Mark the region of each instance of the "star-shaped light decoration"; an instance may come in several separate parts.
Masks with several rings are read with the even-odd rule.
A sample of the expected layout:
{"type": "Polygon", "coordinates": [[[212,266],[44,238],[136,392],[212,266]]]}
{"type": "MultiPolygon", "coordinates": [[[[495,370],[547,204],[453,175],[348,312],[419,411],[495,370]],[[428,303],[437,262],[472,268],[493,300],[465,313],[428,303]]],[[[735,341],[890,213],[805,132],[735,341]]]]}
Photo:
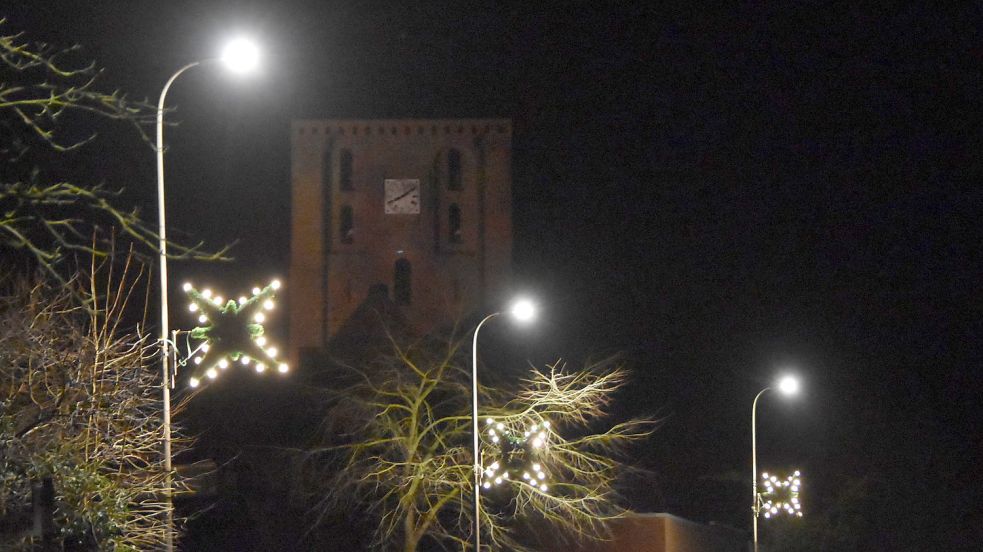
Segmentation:
{"type": "Polygon", "coordinates": [[[781,514],[785,514],[796,517],[803,517],[799,496],[801,485],[801,473],[797,470],[783,480],[774,475],[762,472],[764,491],[758,494],[761,505],[760,510],[766,519],[781,514]]]}
{"type": "Polygon", "coordinates": [[[190,379],[190,386],[198,387],[204,378],[214,379],[232,364],[238,362],[244,366],[252,365],[259,374],[274,366],[281,374],[290,371],[287,363],[277,360],[277,348],[269,345],[265,336],[263,324],[266,318],[265,311],[273,310],[275,294],[281,285],[278,280],[274,280],[263,289],[253,288],[251,297],[243,296],[223,304],[223,297],[214,294],[210,289],[197,290],[188,282],[182,287],[191,300],[188,310],[198,315],[198,326],[190,332],[192,338],[204,340],[193,358],[195,372],[190,379]]]}
{"type": "Polygon", "coordinates": [[[551,431],[549,420],[534,424],[520,434],[517,430],[502,422],[496,423],[494,419],[487,418],[484,438],[491,462],[482,472],[482,488],[486,489],[509,483],[530,488],[542,493],[548,493],[547,473],[541,459],[542,454],[548,446],[551,431]]]}

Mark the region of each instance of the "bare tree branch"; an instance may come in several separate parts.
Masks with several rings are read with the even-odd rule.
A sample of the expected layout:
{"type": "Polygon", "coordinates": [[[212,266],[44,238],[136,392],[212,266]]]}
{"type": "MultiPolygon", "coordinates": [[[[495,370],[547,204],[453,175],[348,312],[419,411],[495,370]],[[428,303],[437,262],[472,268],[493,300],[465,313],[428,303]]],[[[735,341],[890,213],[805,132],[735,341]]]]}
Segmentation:
{"type": "MultiPolygon", "coordinates": [[[[89,276],[79,275],[69,281],[74,290],[45,283],[5,282],[0,298],[0,518],[11,519],[30,511],[31,481],[51,477],[56,493],[55,524],[62,539],[83,543],[86,548],[131,551],[159,549],[167,528],[164,516],[167,479],[160,450],[161,437],[159,385],[155,371],[148,368],[157,356],[154,340],[139,328],[120,332],[121,318],[133,301],[143,270],[129,258],[117,274],[108,260],[93,265],[89,276]],[[79,295],[100,292],[84,306],[76,299],[79,295]]],[[[31,535],[0,533],[0,547],[4,550],[33,550],[37,543],[31,535]]],[[[185,442],[177,431],[179,447],[185,442]]]]}
{"type": "MultiPolygon", "coordinates": [[[[141,220],[137,211],[120,209],[116,202],[118,196],[101,185],[86,185],[51,177],[26,159],[31,150],[46,150],[57,155],[82,148],[96,137],[93,123],[100,121],[117,121],[134,130],[152,148],[146,128],[156,122],[156,107],[146,101],[134,101],[118,91],[107,93],[96,88],[101,73],[92,63],[75,67],[72,61],[79,48],[58,49],[46,44],[25,42],[22,34],[0,34],[0,162],[4,167],[0,182],[0,247],[24,250],[50,275],[65,282],[59,266],[69,252],[80,251],[105,258],[112,239],[130,239],[145,251],[157,251],[159,235],[141,220]],[[81,114],[83,123],[71,118],[70,114],[81,114]],[[100,239],[90,243],[93,234],[100,239]]],[[[191,246],[169,243],[170,257],[206,260],[225,260],[228,249],[207,253],[199,243],[191,246]]]]}
{"type": "MultiPolygon", "coordinates": [[[[352,384],[328,394],[334,400],[322,439],[306,454],[307,482],[317,494],[315,523],[355,502],[377,517],[376,546],[380,548],[414,552],[424,539],[455,549],[470,548],[472,472],[470,398],[470,373],[460,352],[463,341],[451,339],[437,346],[428,340],[404,346],[391,336],[392,352],[352,371],[352,384]]],[[[546,525],[571,538],[603,538],[608,520],[623,515],[615,489],[617,478],[630,468],[620,460],[627,446],[648,437],[654,427],[652,419],[636,419],[608,424],[600,431],[591,430],[606,419],[615,394],[626,382],[626,372],[611,360],[569,373],[558,363],[543,371],[533,370],[513,388],[481,388],[482,420],[488,432],[482,432],[484,476],[490,488],[483,491],[482,532],[492,550],[532,550],[528,527],[546,525]],[[534,464],[550,477],[550,481],[524,479],[521,466],[534,464]],[[532,437],[542,439],[532,448],[532,437]]]]}

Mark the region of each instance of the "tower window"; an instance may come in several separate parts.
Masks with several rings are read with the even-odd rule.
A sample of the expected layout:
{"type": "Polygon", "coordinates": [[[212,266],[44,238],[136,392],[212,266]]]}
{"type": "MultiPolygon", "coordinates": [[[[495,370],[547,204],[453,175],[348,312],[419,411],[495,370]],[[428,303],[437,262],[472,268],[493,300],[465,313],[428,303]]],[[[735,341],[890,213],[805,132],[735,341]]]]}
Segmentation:
{"type": "Polygon", "coordinates": [[[455,149],[449,149],[447,160],[448,180],[448,189],[453,190],[462,190],[461,167],[461,155],[459,150],[455,149]]]}
{"type": "Polygon", "coordinates": [[[456,203],[449,206],[448,219],[449,241],[453,243],[460,243],[462,240],[461,217],[461,209],[456,203]]]}
{"type": "Polygon", "coordinates": [[[411,304],[411,263],[403,257],[395,261],[394,272],[394,298],[397,304],[406,305],[411,304]]]}
{"type": "Polygon", "coordinates": [[[353,210],[351,206],[346,205],[341,207],[339,226],[339,232],[342,243],[353,243],[354,239],[354,223],[353,210]]]}
{"type": "Polygon", "coordinates": [[[327,190],[331,190],[332,173],[331,175],[332,165],[331,151],[329,149],[322,157],[322,168],[321,166],[322,184],[323,188],[327,190]]]}
{"type": "Polygon", "coordinates": [[[340,189],[344,191],[353,191],[353,182],[352,178],[353,174],[353,157],[351,151],[347,149],[343,149],[340,153],[340,168],[339,181],[340,189]]]}

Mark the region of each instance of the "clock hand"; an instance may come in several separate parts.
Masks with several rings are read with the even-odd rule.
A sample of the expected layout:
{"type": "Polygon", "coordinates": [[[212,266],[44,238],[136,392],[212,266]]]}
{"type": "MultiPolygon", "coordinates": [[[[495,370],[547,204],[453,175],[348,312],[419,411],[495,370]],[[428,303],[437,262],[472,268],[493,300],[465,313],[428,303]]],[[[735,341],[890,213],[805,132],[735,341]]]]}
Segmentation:
{"type": "Polygon", "coordinates": [[[390,204],[395,202],[409,195],[415,191],[416,191],[416,187],[415,186],[410,189],[399,196],[396,197],[388,201],[387,204],[390,204]]]}

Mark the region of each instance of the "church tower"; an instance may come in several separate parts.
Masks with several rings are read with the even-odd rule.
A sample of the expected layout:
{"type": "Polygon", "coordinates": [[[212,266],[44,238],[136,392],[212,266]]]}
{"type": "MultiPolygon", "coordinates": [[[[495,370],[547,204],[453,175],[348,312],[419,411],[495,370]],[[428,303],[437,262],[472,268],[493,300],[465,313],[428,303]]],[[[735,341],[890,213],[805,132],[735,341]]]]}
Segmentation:
{"type": "Polygon", "coordinates": [[[458,119],[446,120],[294,120],[291,130],[292,174],[292,223],[289,286],[290,352],[294,361],[322,350],[373,290],[385,290],[410,325],[421,334],[462,318],[483,303],[500,299],[509,283],[511,264],[511,123],[505,119],[458,119]]]}

